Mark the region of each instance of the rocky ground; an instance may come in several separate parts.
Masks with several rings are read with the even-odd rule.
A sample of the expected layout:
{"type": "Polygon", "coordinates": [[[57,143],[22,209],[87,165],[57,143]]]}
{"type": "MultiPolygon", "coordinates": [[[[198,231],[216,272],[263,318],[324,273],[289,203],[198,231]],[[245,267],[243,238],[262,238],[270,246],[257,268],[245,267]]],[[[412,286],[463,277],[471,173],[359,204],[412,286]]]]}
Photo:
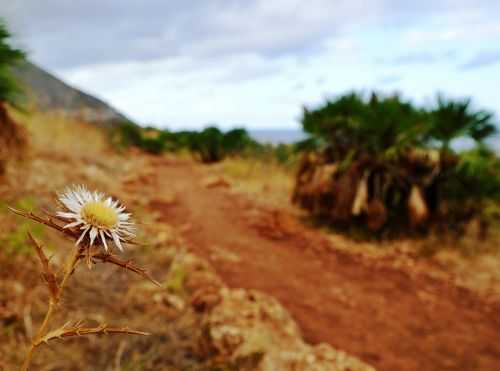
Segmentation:
{"type": "MultiPolygon", "coordinates": [[[[85,125],[72,126],[71,134],[51,120],[51,128],[59,128],[57,133],[31,126],[31,156],[10,170],[0,186],[2,203],[37,210],[53,208],[54,193],[70,183],[83,183],[118,197],[128,205],[140,224],[142,245],[128,249],[124,256],[147,268],[163,284],[161,288],[117,268],[98,266],[89,271],[82,265],[73,276],[56,321],[60,325],[69,319],[129,327],[152,333],[149,337],[106,336],[57,341],[42,347],[35,357],[34,370],[370,370],[494,370],[500,368],[500,307],[497,294],[465,287],[433,259],[396,251],[391,254],[366,254],[352,241],[342,245],[337,237],[309,226],[286,202],[287,194],[276,195],[280,202],[266,202],[266,196],[277,191],[264,185],[249,191],[226,175],[223,168],[202,166],[182,157],[152,157],[133,151],[120,154],[111,149],[102,135],[85,125]]],[[[25,242],[25,231],[32,230],[53,255],[51,262],[57,267],[71,248],[71,243],[44,229],[9,214],[3,207],[0,216],[0,240],[4,248],[0,254],[0,323],[0,365],[6,370],[16,369],[21,360],[28,341],[45,310],[46,291],[38,273],[38,263],[25,242]]]]}

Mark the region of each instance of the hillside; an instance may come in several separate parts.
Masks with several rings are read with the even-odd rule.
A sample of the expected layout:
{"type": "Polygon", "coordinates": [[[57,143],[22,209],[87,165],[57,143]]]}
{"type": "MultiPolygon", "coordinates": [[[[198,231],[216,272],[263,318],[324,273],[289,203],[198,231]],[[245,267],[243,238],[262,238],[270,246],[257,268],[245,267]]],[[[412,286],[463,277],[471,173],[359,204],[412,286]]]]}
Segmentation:
{"type": "Polygon", "coordinates": [[[69,85],[50,73],[28,61],[18,66],[13,71],[22,84],[27,92],[29,97],[34,99],[38,107],[42,111],[59,111],[64,113],[69,116],[74,117],[89,122],[95,122],[104,123],[111,125],[128,119],[121,113],[105,102],[95,97],[69,85]]]}

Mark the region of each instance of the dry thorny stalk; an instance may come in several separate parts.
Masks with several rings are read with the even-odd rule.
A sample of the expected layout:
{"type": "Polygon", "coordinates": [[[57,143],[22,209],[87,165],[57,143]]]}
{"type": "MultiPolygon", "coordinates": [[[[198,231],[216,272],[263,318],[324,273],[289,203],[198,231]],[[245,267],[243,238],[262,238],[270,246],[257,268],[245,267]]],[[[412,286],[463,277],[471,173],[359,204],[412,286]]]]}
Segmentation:
{"type": "Polygon", "coordinates": [[[60,299],[68,280],[80,262],[85,261],[90,270],[93,264],[104,263],[115,265],[139,275],[155,284],[161,286],[146,270],[137,266],[131,261],[122,260],[116,255],[112,253],[112,247],[107,245],[112,243],[122,251],[122,243],[134,244],[135,228],[130,218],[130,214],[124,212],[125,208],[116,201],[97,192],[89,192],[83,185],[67,189],[65,193],[59,195],[58,200],[64,211],[60,211],[53,215],[49,214],[45,217],[41,217],[29,212],[9,208],[16,214],[45,225],[61,233],[75,241],[75,248],[73,252],[67,259],[63,272],[63,278],[59,280],[51,267],[49,260],[45,254],[41,245],[28,233],[29,240],[35,249],[42,266],[42,276],[49,292],[48,308],[43,321],[34,337],[21,369],[23,371],[28,371],[34,352],[39,346],[52,340],[98,334],[109,334],[150,335],[145,332],[133,330],[126,327],[110,327],[106,324],[102,324],[96,327],[85,327],[82,320],[71,324],[71,320],[62,326],[53,330],[49,330],[49,325],[54,313],[59,307],[60,299]]]}

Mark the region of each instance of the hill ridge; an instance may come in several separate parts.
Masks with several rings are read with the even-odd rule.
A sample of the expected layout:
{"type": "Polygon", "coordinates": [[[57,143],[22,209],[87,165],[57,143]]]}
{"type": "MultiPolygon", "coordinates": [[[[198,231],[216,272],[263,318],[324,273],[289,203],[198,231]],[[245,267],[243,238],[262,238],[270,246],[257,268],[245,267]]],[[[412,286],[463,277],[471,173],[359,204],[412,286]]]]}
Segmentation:
{"type": "Polygon", "coordinates": [[[41,111],[60,111],[67,115],[92,123],[98,123],[107,126],[112,126],[124,121],[130,121],[127,117],[109,104],[101,99],[72,86],[58,77],[42,68],[29,61],[26,61],[13,68],[13,73],[25,89],[30,102],[32,99],[41,111]]]}

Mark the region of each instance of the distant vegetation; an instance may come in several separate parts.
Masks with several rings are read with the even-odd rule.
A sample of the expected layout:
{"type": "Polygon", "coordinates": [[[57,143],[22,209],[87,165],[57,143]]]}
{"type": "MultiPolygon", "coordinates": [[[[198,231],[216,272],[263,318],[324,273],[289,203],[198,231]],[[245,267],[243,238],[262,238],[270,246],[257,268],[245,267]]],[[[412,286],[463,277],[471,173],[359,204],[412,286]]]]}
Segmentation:
{"type": "Polygon", "coordinates": [[[207,164],[218,162],[229,156],[250,156],[254,157],[275,156],[277,161],[284,161],[288,155],[284,153],[284,146],[276,146],[261,144],[254,140],[244,128],[237,128],[224,132],[214,126],[208,127],[200,131],[176,131],[162,130],[150,127],[142,128],[132,123],[123,123],[115,133],[114,143],[123,147],[134,146],[153,154],[160,154],[166,152],[190,151],[199,161],[207,164]]]}
{"type": "Polygon", "coordinates": [[[439,95],[433,107],[418,107],[404,100],[399,95],[384,96],[374,93],[369,96],[357,93],[351,93],[332,100],[315,110],[304,109],[302,125],[310,137],[298,144],[303,152],[298,171],[293,199],[295,203],[308,210],[314,215],[341,225],[366,225],[370,231],[379,231],[410,228],[425,230],[432,226],[445,225],[461,231],[465,223],[476,218],[480,225],[480,233],[484,234],[496,202],[500,199],[500,161],[484,141],[497,133],[492,113],[472,108],[470,99],[448,100],[439,95]],[[473,148],[465,151],[454,149],[452,141],[459,138],[474,142],[473,148]]]}

